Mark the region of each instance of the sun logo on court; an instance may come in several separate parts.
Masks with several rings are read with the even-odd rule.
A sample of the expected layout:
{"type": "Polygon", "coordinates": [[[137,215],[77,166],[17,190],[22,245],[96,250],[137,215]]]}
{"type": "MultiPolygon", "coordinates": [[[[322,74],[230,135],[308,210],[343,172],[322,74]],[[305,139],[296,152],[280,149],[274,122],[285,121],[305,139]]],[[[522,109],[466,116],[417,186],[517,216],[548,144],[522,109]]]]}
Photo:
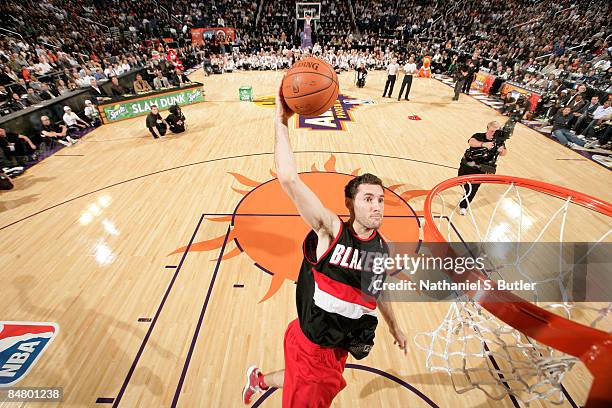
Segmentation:
{"type": "MultiPolygon", "coordinates": [[[[231,230],[227,239],[227,248],[233,247],[222,256],[222,262],[245,253],[253,261],[255,267],[272,276],[267,292],[260,299],[260,303],[272,297],[286,281],[296,282],[303,257],[302,243],[309,229],[298,213],[294,205],[283,191],[275,173],[270,169],[271,179],[264,182],[259,182],[240,174],[230,172],[234,179],[247,188],[243,189],[232,187],[234,191],[242,196],[231,216],[214,217],[205,219],[210,222],[230,222],[231,230]]],[[[338,172],[336,168],[336,157],[331,155],[320,171],[313,162],[310,172],[299,173],[302,181],[311,188],[327,208],[339,215],[345,222],[349,217],[344,198],[344,186],[354,177],[360,173],[360,169],[355,169],[349,174],[338,172]]],[[[399,195],[395,192],[404,184],[396,184],[385,188],[385,219],[380,231],[387,240],[397,242],[414,242],[416,247],[419,240],[419,220],[417,214],[407,202],[413,192],[409,190],[399,195]]],[[[191,244],[190,252],[219,250],[225,240],[225,235],[191,244]]],[[[183,253],[187,246],[176,249],[172,254],[183,253]]]]}

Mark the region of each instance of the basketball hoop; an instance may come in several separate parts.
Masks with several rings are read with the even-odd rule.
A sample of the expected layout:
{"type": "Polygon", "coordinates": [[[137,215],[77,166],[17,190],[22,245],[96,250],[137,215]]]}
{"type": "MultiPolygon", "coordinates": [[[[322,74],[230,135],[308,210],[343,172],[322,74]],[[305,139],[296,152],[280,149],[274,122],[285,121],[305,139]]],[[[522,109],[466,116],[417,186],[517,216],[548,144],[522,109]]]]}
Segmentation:
{"type": "MultiPolygon", "coordinates": [[[[563,377],[580,358],[594,377],[586,407],[612,406],[612,335],[600,328],[612,315],[612,303],[597,305],[573,303],[564,297],[561,303],[545,304],[526,300],[509,291],[498,290],[486,292],[465,292],[466,302],[454,302],[441,324],[431,332],[417,334],[414,339],[417,346],[426,351],[426,364],[429,370],[447,372],[451,377],[455,391],[462,392],[478,388],[497,401],[510,394],[526,403],[541,399],[557,404],[564,401],[563,377]],[[577,322],[571,313],[576,311],[588,321],[577,322]]],[[[471,224],[475,233],[475,241],[483,244],[492,240],[493,223],[508,206],[512,209],[509,220],[517,222],[517,242],[525,236],[525,225],[531,225],[530,230],[538,231],[537,222],[542,223],[542,228],[531,241],[538,242],[544,236],[549,239],[555,220],[559,220],[559,244],[564,243],[564,237],[575,227],[568,222],[568,213],[577,214],[584,212],[586,217],[597,217],[602,228],[588,240],[596,246],[611,240],[612,204],[588,195],[562,187],[534,180],[500,175],[468,175],[449,179],[435,186],[426,197],[424,205],[425,240],[431,242],[446,242],[457,241],[453,220],[471,224]],[[465,195],[463,184],[481,184],[486,188],[488,198],[494,190],[500,194],[490,216],[479,214],[486,211],[468,205],[466,217],[455,217],[459,202],[465,195]],[[547,220],[534,220],[527,216],[523,203],[539,203],[538,215],[543,208],[552,209],[553,215],[547,220]],[[456,188],[454,202],[450,207],[448,194],[456,188]]],[[[474,269],[460,275],[454,274],[453,281],[486,281],[498,288],[487,271],[474,269]]],[[[530,249],[521,254],[517,253],[515,267],[520,274],[533,282],[541,283],[539,273],[527,275],[521,265],[527,262],[530,249]]],[[[562,270],[559,262],[560,271],[553,283],[559,285],[558,293],[567,294],[567,272],[562,270]]],[[[509,222],[505,222],[504,231],[513,230],[509,222]]]]}
{"type": "Polygon", "coordinates": [[[310,15],[305,15],[304,20],[305,18],[305,24],[309,26],[310,26],[310,23],[313,17],[310,15]]]}

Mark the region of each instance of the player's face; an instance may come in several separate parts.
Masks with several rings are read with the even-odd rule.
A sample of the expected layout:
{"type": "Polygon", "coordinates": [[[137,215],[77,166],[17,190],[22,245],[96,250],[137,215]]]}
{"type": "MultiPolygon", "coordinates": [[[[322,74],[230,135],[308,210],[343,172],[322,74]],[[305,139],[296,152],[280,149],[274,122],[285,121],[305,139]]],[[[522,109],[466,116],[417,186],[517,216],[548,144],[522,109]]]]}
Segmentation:
{"type": "Polygon", "coordinates": [[[360,224],[369,229],[379,229],[382,223],[384,212],[384,192],[381,186],[369,184],[360,184],[357,193],[353,201],[353,209],[355,218],[360,224]]]}

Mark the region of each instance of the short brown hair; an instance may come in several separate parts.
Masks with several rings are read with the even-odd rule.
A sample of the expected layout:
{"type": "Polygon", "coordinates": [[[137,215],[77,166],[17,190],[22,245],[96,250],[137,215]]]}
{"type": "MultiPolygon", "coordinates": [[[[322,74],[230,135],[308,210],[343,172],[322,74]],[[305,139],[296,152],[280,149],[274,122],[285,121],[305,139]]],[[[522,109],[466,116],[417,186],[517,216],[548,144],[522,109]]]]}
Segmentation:
{"type": "Polygon", "coordinates": [[[374,175],[369,173],[365,173],[361,175],[354,178],[346,184],[344,191],[345,193],[345,198],[354,199],[357,193],[359,185],[363,184],[378,185],[384,189],[384,187],[381,179],[374,175]]]}

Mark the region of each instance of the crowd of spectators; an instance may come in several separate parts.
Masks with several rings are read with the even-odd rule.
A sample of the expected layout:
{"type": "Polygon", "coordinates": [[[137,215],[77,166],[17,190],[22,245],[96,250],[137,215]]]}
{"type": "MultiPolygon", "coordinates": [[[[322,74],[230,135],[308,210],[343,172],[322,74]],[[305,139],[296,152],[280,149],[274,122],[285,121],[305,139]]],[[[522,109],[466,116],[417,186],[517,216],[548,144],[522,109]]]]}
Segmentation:
{"type": "MultiPolygon", "coordinates": [[[[220,0],[208,2],[192,0],[88,0],[76,2],[65,0],[44,0],[29,3],[11,0],[0,3],[0,19],[3,23],[0,39],[0,115],[6,115],[83,88],[99,89],[97,85],[135,69],[145,69],[145,83],[156,88],[185,83],[187,77],[173,66],[159,67],[159,60],[151,57],[156,52],[165,56],[166,46],[163,39],[170,39],[185,69],[202,63],[207,74],[232,71],[236,69],[285,69],[298,57],[304,22],[295,18],[295,2],[286,0],[220,0]],[[231,44],[218,43],[214,38],[201,45],[191,43],[190,29],[199,27],[236,27],[236,40],[231,44]]],[[[368,69],[384,69],[393,56],[404,62],[412,55],[419,67],[425,55],[432,56],[432,72],[453,75],[462,67],[470,66],[471,76],[480,69],[497,76],[490,92],[498,93],[504,82],[512,82],[542,95],[538,110],[524,114],[551,119],[563,113],[565,104],[574,102],[580,86],[588,88],[582,101],[590,101],[596,95],[601,107],[612,91],[610,4],[608,0],[540,0],[477,0],[429,2],[422,0],[322,0],[320,19],[312,23],[314,45],[312,52],[327,60],[338,70],[354,69],[362,65],[368,69]]],[[[577,136],[597,128],[601,123],[590,127],[594,105],[588,104],[586,115],[576,106],[571,106],[572,121],[568,130],[577,136]]],[[[96,123],[94,101],[84,108],[86,123],[96,123]]],[[[510,99],[505,101],[511,107],[522,102],[510,99]]],[[[121,93],[120,85],[113,83],[113,89],[121,93]]]]}

